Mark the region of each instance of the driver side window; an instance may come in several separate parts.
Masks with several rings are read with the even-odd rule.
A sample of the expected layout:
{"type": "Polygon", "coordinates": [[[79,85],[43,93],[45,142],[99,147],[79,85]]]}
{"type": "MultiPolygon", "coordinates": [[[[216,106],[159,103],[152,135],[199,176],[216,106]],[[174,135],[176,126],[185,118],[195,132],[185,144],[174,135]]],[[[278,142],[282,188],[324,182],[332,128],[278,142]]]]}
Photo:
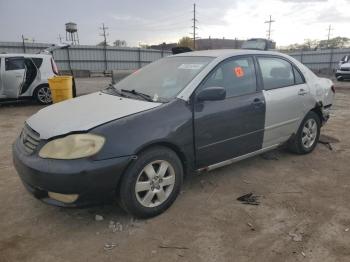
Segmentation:
{"type": "Polygon", "coordinates": [[[227,60],[218,65],[210,74],[202,86],[201,89],[208,87],[224,87],[226,90],[226,98],[248,94],[256,92],[256,86],[257,88],[255,70],[253,60],[251,57],[241,57],[227,60]]]}

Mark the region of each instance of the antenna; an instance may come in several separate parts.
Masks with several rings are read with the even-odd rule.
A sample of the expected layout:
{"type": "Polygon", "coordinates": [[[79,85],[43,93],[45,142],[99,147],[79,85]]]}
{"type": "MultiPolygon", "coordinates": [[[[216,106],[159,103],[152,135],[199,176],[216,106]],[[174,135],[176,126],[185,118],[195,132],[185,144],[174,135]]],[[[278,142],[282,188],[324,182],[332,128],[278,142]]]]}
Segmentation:
{"type": "Polygon", "coordinates": [[[268,23],[269,25],[269,27],[267,33],[268,40],[271,40],[271,33],[272,29],[271,31],[271,26],[273,22],[277,22],[274,20],[272,20],[272,17],[271,14],[269,20],[268,20],[263,23],[268,23]]]}

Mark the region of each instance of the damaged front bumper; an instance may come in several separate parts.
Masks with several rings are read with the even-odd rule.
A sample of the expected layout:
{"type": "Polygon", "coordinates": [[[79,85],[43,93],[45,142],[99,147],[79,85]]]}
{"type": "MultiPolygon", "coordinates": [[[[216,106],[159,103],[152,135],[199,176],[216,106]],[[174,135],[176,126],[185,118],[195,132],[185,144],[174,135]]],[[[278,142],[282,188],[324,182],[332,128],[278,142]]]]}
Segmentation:
{"type": "Polygon", "coordinates": [[[19,139],[17,139],[13,146],[13,159],[14,165],[26,189],[36,197],[46,203],[58,206],[71,207],[86,206],[112,200],[115,194],[119,180],[132,158],[131,156],[122,157],[96,161],[87,158],[74,160],[65,160],[43,159],[39,157],[36,153],[29,155],[23,150],[19,139]]]}

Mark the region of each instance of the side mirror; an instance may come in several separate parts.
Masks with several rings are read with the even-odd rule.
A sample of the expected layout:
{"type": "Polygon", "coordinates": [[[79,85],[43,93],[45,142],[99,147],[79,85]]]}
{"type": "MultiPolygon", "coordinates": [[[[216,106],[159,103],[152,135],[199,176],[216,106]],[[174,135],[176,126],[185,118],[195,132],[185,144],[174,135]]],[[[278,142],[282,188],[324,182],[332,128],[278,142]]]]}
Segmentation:
{"type": "Polygon", "coordinates": [[[211,101],[222,100],[226,98],[226,92],[225,88],[221,87],[206,87],[197,94],[197,99],[200,101],[211,101]]]}

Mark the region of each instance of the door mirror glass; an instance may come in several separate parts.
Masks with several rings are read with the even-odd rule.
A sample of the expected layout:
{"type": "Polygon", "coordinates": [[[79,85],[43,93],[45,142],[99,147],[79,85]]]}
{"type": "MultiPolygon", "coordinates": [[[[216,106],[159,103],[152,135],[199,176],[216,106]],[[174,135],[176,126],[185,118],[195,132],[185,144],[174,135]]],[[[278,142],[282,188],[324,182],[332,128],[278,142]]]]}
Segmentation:
{"type": "Polygon", "coordinates": [[[197,99],[200,101],[209,101],[224,100],[226,97],[226,92],[225,88],[221,87],[207,87],[203,89],[197,94],[197,99]]]}

